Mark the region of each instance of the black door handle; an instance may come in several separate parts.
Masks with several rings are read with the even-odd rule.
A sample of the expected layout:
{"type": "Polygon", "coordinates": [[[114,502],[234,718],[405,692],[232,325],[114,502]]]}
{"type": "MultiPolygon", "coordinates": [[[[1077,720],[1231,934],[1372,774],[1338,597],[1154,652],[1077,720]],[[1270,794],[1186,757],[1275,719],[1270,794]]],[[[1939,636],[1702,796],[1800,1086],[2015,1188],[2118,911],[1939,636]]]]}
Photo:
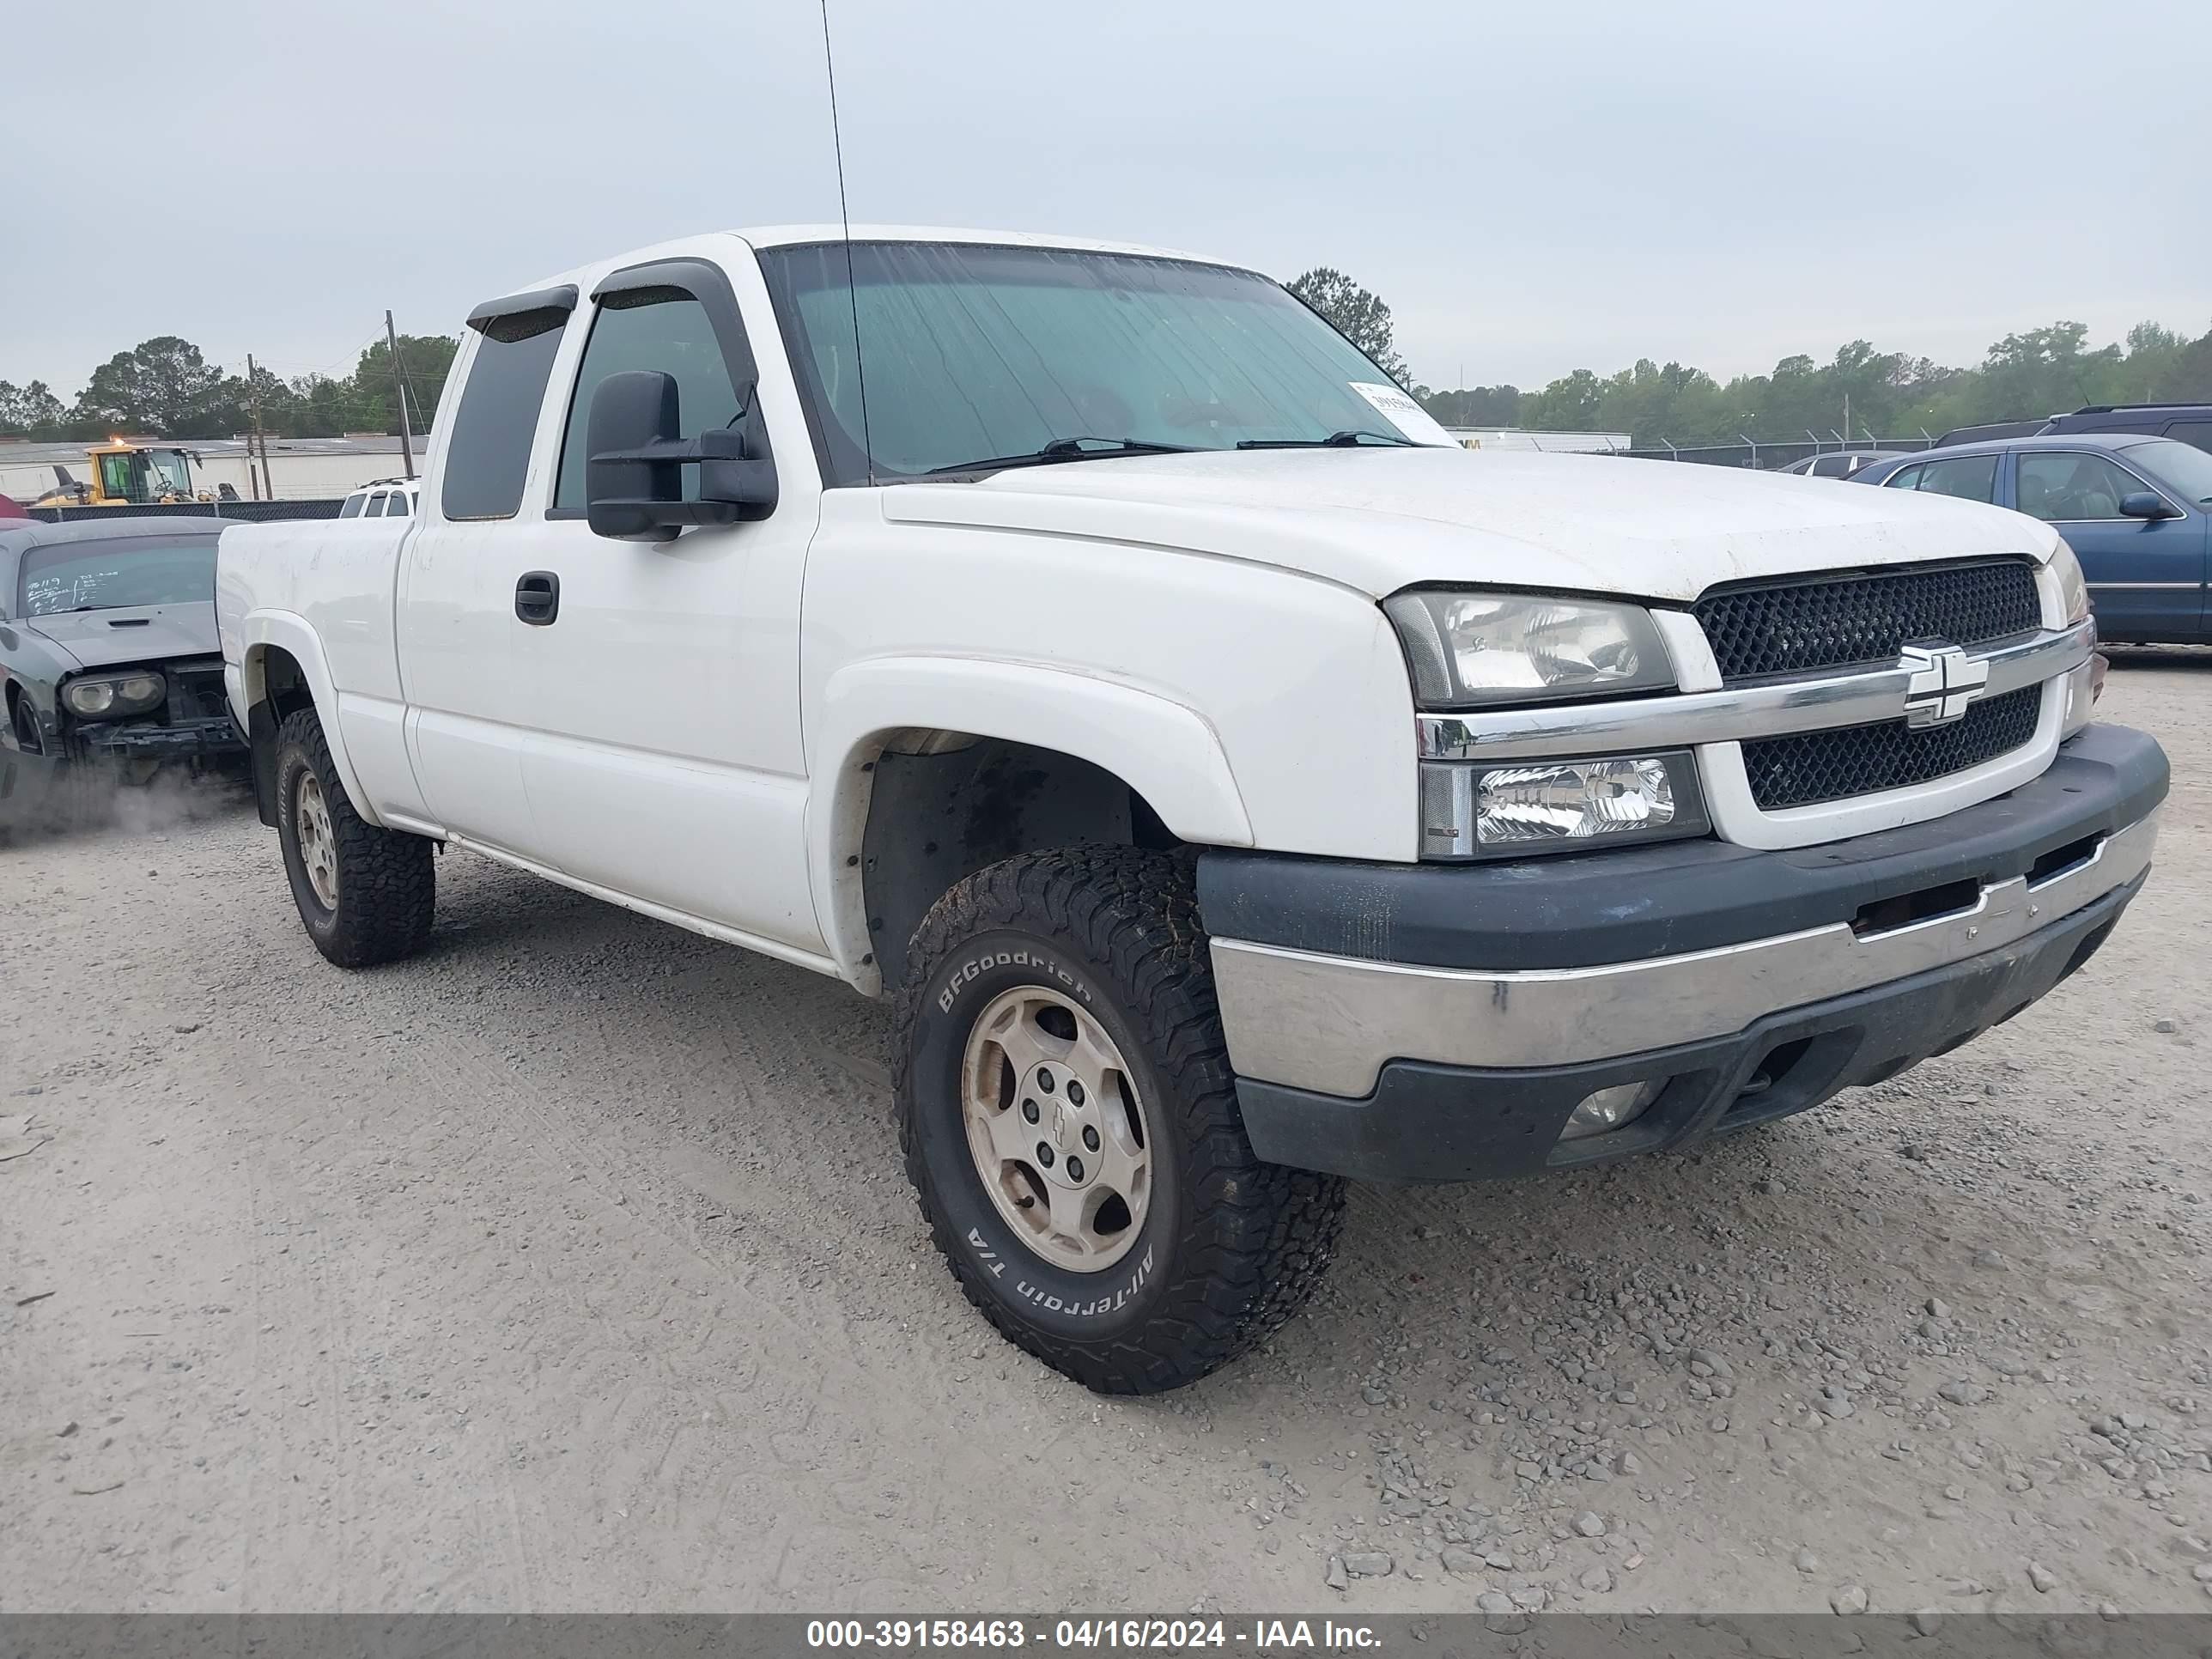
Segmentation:
{"type": "Polygon", "coordinates": [[[548,571],[532,571],[523,574],[516,584],[514,605],[516,617],[527,624],[539,626],[549,625],[556,619],[559,607],[560,585],[558,575],[548,571]]]}

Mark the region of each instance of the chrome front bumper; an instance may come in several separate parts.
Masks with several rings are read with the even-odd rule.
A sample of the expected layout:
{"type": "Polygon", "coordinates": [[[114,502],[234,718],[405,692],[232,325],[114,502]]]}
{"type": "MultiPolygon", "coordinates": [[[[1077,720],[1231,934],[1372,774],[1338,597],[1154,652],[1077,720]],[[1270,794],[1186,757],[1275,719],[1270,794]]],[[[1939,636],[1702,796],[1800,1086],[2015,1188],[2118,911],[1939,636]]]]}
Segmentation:
{"type": "Polygon", "coordinates": [[[1763,1017],[1915,975],[2009,945],[2136,879],[2148,868],[2156,836],[2156,813],[2100,841],[2083,860],[2033,880],[2023,876],[1981,886],[1974,902],[1950,913],[1881,932],[1857,932],[1844,922],[1709,950],[1586,968],[1496,972],[1352,959],[1216,937],[1212,946],[1215,981],[1231,1060],[1240,1077],[1342,1097],[1368,1095],[1386,1062],[1403,1059],[1478,1068],[1558,1067],[1735,1034],[1763,1017]]]}

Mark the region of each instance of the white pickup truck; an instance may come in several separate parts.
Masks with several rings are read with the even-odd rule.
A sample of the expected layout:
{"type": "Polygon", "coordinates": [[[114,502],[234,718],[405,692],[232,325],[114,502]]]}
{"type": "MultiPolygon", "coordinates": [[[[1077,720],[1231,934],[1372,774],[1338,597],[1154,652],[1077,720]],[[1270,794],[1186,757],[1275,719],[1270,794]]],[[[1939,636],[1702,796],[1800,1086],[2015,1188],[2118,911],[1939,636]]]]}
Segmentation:
{"type": "Polygon", "coordinates": [[[416,950],[433,928],[434,845],[453,844],[893,1000],[896,1107],[908,1175],[965,1293],[1013,1341],[1097,1390],[1155,1391],[1200,1376],[1275,1328],[1316,1284],[1339,1233],[1345,1178],[1458,1181],[1575,1166],[1770,1121],[1954,1048],[2023,1010],[2092,955],[2146,878],[2167,763],[2148,737],[2091,720],[2101,664],[2075,560],[2048,525],[1960,501],[1690,465],[1462,450],[1354,348],[1267,277],[1196,258],[1030,235],[801,227],[692,238],[593,264],[474,310],[412,517],[234,527],[221,541],[217,606],[229,694],[308,934],[331,962],[359,968],[416,950]]]}

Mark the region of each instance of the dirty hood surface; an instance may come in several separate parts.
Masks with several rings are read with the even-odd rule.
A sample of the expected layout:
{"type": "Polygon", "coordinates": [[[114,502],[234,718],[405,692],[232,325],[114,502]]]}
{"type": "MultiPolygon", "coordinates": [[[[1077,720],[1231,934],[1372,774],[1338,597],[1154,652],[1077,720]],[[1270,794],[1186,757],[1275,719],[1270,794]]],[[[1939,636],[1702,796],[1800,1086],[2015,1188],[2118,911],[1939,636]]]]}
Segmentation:
{"type": "Polygon", "coordinates": [[[890,520],[1124,540],[1295,568],[1379,598],[1411,584],[1460,581],[1553,587],[1684,601],[1721,582],[1807,571],[2007,553],[2045,559],[2057,541],[2049,526],[2002,508],[1907,491],[1690,464],[1577,455],[1371,447],[1131,457],[1006,470],[977,482],[907,484],[878,492],[890,520]]]}
{"type": "Polygon", "coordinates": [[[114,607],[46,615],[21,620],[20,627],[46,640],[73,658],[82,669],[216,655],[220,649],[212,601],[175,605],[114,607]]]}

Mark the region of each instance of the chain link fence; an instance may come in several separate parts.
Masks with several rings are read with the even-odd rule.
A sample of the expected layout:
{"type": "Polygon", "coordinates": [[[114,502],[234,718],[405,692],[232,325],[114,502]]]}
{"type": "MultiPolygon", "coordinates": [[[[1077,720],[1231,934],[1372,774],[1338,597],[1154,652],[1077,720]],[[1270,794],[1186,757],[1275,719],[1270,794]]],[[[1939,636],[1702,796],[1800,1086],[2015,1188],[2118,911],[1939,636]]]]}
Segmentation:
{"type": "Polygon", "coordinates": [[[1910,438],[1863,438],[1845,443],[1833,438],[1791,441],[1742,441],[1729,444],[1682,447],[1644,445],[1614,453],[1632,458],[1680,461],[1692,464],[1771,471],[1824,453],[1883,452],[1893,453],[1918,452],[1933,447],[1929,438],[1917,434],[1910,438]]]}
{"type": "Polygon", "coordinates": [[[337,519],[344,497],[315,499],[167,503],[138,505],[27,507],[23,510],[33,519],[52,523],[125,516],[158,518],[218,518],[228,521],[248,522],[337,519]]]}

